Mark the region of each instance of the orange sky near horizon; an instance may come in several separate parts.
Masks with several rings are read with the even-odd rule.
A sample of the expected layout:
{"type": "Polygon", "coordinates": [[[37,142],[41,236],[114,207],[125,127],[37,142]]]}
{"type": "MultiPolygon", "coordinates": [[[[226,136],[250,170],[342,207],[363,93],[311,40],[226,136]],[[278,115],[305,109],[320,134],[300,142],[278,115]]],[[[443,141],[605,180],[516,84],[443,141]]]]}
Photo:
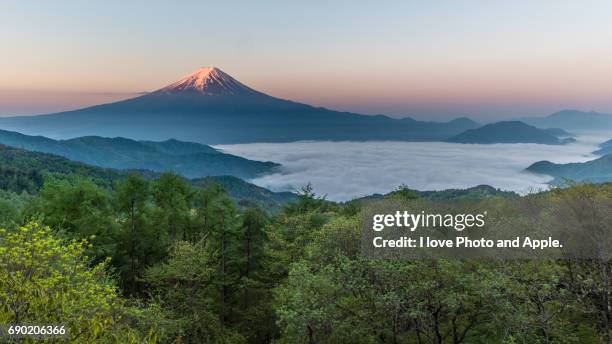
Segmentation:
{"type": "Polygon", "coordinates": [[[381,3],[369,1],[296,4],[274,1],[261,5],[237,1],[222,4],[188,1],[173,5],[161,2],[134,1],[127,4],[117,1],[92,4],[70,1],[56,4],[9,0],[0,14],[0,46],[3,52],[0,61],[0,116],[48,113],[123,99],[160,88],[204,65],[214,65],[251,87],[274,96],[345,111],[438,120],[467,116],[482,120],[547,114],[566,108],[612,112],[612,45],[612,22],[607,17],[612,11],[612,3],[605,1],[574,2],[570,1],[540,2],[520,1],[511,4],[485,1],[443,1],[429,4],[394,1],[381,3]]]}

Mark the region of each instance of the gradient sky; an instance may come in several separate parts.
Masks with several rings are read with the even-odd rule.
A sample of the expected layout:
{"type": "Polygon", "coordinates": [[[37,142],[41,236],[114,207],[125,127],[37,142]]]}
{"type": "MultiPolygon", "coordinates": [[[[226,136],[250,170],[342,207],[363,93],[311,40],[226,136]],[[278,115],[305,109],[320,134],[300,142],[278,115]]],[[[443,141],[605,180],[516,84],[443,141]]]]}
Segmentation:
{"type": "Polygon", "coordinates": [[[253,88],[272,95],[336,109],[372,114],[382,113],[395,116],[437,120],[465,115],[482,120],[547,114],[565,108],[612,112],[612,1],[300,1],[181,1],[176,4],[166,1],[21,1],[3,1],[0,10],[0,115],[44,113],[116,100],[159,88],[202,66],[215,65],[253,88]]]}

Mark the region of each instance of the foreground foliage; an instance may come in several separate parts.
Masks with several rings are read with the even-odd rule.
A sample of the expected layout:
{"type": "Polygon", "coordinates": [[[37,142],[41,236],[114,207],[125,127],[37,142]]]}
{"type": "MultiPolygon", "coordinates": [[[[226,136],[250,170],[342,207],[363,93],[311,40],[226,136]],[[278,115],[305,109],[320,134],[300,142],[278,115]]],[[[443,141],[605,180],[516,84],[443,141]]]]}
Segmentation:
{"type": "Polygon", "coordinates": [[[85,252],[86,241],[73,240],[69,242],[65,242],[55,237],[49,228],[43,227],[36,223],[30,223],[14,231],[0,230],[0,323],[11,324],[66,325],[69,339],[74,342],[135,342],[143,340],[138,333],[121,323],[122,303],[114,284],[107,274],[107,263],[101,263],[91,266],[85,252]]]}
{"type": "MultiPolygon", "coordinates": [[[[218,185],[195,188],[177,175],[165,174],[152,182],[131,174],[111,189],[83,178],[47,179],[37,195],[0,194],[0,214],[7,229],[0,234],[0,323],[29,322],[68,323],[73,342],[250,343],[610,343],[612,339],[610,293],[611,267],[604,251],[600,259],[531,261],[433,260],[407,261],[363,258],[360,254],[360,202],[339,205],[317,197],[307,185],[296,200],[274,216],[255,206],[239,208],[218,185]],[[53,230],[28,220],[50,225],[53,230]]],[[[519,199],[521,203],[545,202],[551,206],[536,215],[552,225],[569,226],[587,238],[612,225],[612,185],[580,185],[519,199]]],[[[508,212],[519,197],[493,197],[487,198],[488,206],[499,213],[508,212]]],[[[412,203],[424,196],[403,188],[389,195],[412,203]]],[[[459,192],[425,196],[430,200],[466,196],[459,192]]]]}

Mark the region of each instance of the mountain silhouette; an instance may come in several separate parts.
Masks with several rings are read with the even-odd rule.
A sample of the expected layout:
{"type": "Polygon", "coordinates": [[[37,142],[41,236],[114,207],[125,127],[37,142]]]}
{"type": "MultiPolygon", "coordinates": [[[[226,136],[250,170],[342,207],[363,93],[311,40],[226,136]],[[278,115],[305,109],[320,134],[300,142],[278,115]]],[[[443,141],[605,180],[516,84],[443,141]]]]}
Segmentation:
{"type": "Polygon", "coordinates": [[[0,128],[32,135],[41,135],[57,139],[64,139],[84,136],[125,137],[134,139],[162,141],[172,138],[180,140],[212,144],[258,142],[286,142],[302,140],[354,140],[359,141],[376,140],[431,141],[444,140],[468,129],[479,127],[477,123],[465,118],[443,123],[419,121],[410,118],[396,119],[381,115],[372,116],[336,111],[272,97],[248,87],[216,67],[204,67],[177,81],[150,93],[131,99],[70,111],[46,115],[0,118],[0,128]]]}
{"type": "Polygon", "coordinates": [[[537,162],[529,166],[526,170],[533,173],[548,175],[555,178],[549,183],[554,185],[565,186],[569,181],[578,182],[588,182],[595,183],[612,182],[612,154],[608,154],[594,160],[578,163],[557,164],[546,160],[537,162]]]}
{"type": "Polygon", "coordinates": [[[563,110],[544,117],[531,117],[522,119],[523,122],[541,128],[549,128],[553,127],[571,131],[577,130],[592,131],[605,131],[612,130],[612,115],[593,111],[587,112],[576,110],[563,110]]]}
{"type": "Polygon", "coordinates": [[[605,155],[612,154],[612,139],[611,139],[599,145],[599,149],[593,152],[593,154],[599,155],[601,156],[605,155]]]}
{"type": "MultiPolygon", "coordinates": [[[[539,129],[519,121],[503,121],[485,125],[476,129],[471,129],[449,139],[448,142],[463,143],[492,144],[495,143],[533,143],[559,145],[565,143],[572,142],[573,139],[560,139],[551,133],[550,129],[539,129]]],[[[557,128],[551,132],[559,133],[557,128]]]]}

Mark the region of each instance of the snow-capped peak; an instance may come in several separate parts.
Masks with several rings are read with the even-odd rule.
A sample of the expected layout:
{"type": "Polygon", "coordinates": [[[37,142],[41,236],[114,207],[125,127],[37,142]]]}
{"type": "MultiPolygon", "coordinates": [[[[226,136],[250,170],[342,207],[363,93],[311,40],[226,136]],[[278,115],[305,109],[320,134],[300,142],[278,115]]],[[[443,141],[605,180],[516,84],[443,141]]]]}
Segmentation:
{"type": "Polygon", "coordinates": [[[260,93],[243,84],[238,81],[218,68],[214,67],[202,67],[191,74],[157,91],[162,93],[175,94],[191,93],[207,95],[241,95],[255,93],[260,93]]]}

